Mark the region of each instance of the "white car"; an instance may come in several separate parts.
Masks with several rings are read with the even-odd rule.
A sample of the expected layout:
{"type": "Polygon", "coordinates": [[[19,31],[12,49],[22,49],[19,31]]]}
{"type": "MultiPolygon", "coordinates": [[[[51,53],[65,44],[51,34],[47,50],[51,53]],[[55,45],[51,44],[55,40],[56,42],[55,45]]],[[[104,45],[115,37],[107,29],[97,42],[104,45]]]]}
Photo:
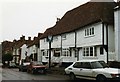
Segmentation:
{"type": "Polygon", "coordinates": [[[83,61],[79,61],[75,62],[71,65],[66,68],[65,69],[65,73],[69,75],[71,80],[76,80],[74,79],[78,78],[93,80],[104,81],[108,79],[115,79],[120,80],[120,69],[114,68],[112,68],[108,67],[108,66],[104,61],[92,60],[81,60],[83,61]]]}

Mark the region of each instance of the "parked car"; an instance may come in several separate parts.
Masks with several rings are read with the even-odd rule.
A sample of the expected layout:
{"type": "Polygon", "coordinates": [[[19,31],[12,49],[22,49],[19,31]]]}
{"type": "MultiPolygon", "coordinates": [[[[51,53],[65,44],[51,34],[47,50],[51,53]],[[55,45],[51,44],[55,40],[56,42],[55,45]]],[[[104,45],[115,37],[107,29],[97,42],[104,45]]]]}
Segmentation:
{"type": "Polygon", "coordinates": [[[19,65],[19,71],[23,71],[21,72],[27,71],[27,67],[30,63],[31,62],[22,60],[19,65]]]}
{"type": "Polygon", "coordinates": [[[34,74],[37,73],[41,73],[45,74],[46,72],[46,66],[42,64],[42,62],[33,61],[32,63],[31,61],[27,68],[27,72],[30,73],[34,74]]]}
{"type": "Polygon", "coordinates": [[[70,79],[73,80],[77,78],[87,79],[91,80],[104,81],[108,79],[115,79],[120,80],[120,69],[114,68],[110,68],[104,61],[92,60],[81,60],[83,61],[79,61],[75,62],[71,65],[66,68],[65,69],[65,73],[69,75],[70,79]]]}

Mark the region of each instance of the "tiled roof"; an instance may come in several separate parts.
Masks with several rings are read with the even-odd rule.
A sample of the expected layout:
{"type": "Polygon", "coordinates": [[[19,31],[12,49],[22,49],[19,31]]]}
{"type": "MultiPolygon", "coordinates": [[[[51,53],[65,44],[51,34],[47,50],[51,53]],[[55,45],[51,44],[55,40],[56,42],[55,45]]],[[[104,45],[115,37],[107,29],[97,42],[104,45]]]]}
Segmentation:
{"type": "Polygon", "coordinates": [[[28,47],[39,44],[39,41],[43,33],[38,33],[38,37],[34,37],[34,40],[29,43],[28,46],[28,47]]]}
{"type": "Polygon", "coordinates": [[[23,46],[26,42],[27,41],[23,41],[19,40],[15,42],[14,43],[14,48],[19,48],[23,46]]]}
{"type": "Polygon", "coordinates": [[[4,41],[3,43],[2,41],[2,52],[4,53],[6,51],[11,51],[13,46],[13,42],[8,41],[4,41]]]}
{"type": "Polygon", "coordinates": [[[60,21],[56,23],[56,25],[51,28],[49,28],[46,30],[41,38],[44,38],[48,36],[49,35],[58,35],[64,33],[73,31],[85,26],[99,21],[105,22],[109,24],[113,24],[114,20],[114,14],[113,10],[115,6],[115,3],[113,2],[89,2],[87,3],[82,5],[67,12],[66,13],[61,19],[60,21]]]}

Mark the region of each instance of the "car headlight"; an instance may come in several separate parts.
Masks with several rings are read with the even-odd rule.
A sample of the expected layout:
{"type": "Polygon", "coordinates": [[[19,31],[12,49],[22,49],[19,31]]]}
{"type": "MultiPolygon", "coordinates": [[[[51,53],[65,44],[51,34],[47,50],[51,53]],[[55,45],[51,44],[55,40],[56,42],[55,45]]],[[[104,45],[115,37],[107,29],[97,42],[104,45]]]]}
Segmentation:
{"type": "Polygon", "coordinates": [[[116,78],[120,77],[120,74],[111,74],[112,78],[116,78]]]}

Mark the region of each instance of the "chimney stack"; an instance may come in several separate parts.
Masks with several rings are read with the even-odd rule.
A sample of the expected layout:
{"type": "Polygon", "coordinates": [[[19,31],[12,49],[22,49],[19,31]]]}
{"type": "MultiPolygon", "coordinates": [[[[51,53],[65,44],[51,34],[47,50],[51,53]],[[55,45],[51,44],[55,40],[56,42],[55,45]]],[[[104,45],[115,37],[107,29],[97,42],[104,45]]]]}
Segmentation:
{"type": "Polygon", "coordinates": [[[31,39],[31,37],[28,37],[29,42],[31,39]]]}
{"type": "Polygon", "coordinates": [[[19,38],[21,39],[19,40],[24,41],[25,40],[25,36],[21,35],[23,36],[19,38]]]}

